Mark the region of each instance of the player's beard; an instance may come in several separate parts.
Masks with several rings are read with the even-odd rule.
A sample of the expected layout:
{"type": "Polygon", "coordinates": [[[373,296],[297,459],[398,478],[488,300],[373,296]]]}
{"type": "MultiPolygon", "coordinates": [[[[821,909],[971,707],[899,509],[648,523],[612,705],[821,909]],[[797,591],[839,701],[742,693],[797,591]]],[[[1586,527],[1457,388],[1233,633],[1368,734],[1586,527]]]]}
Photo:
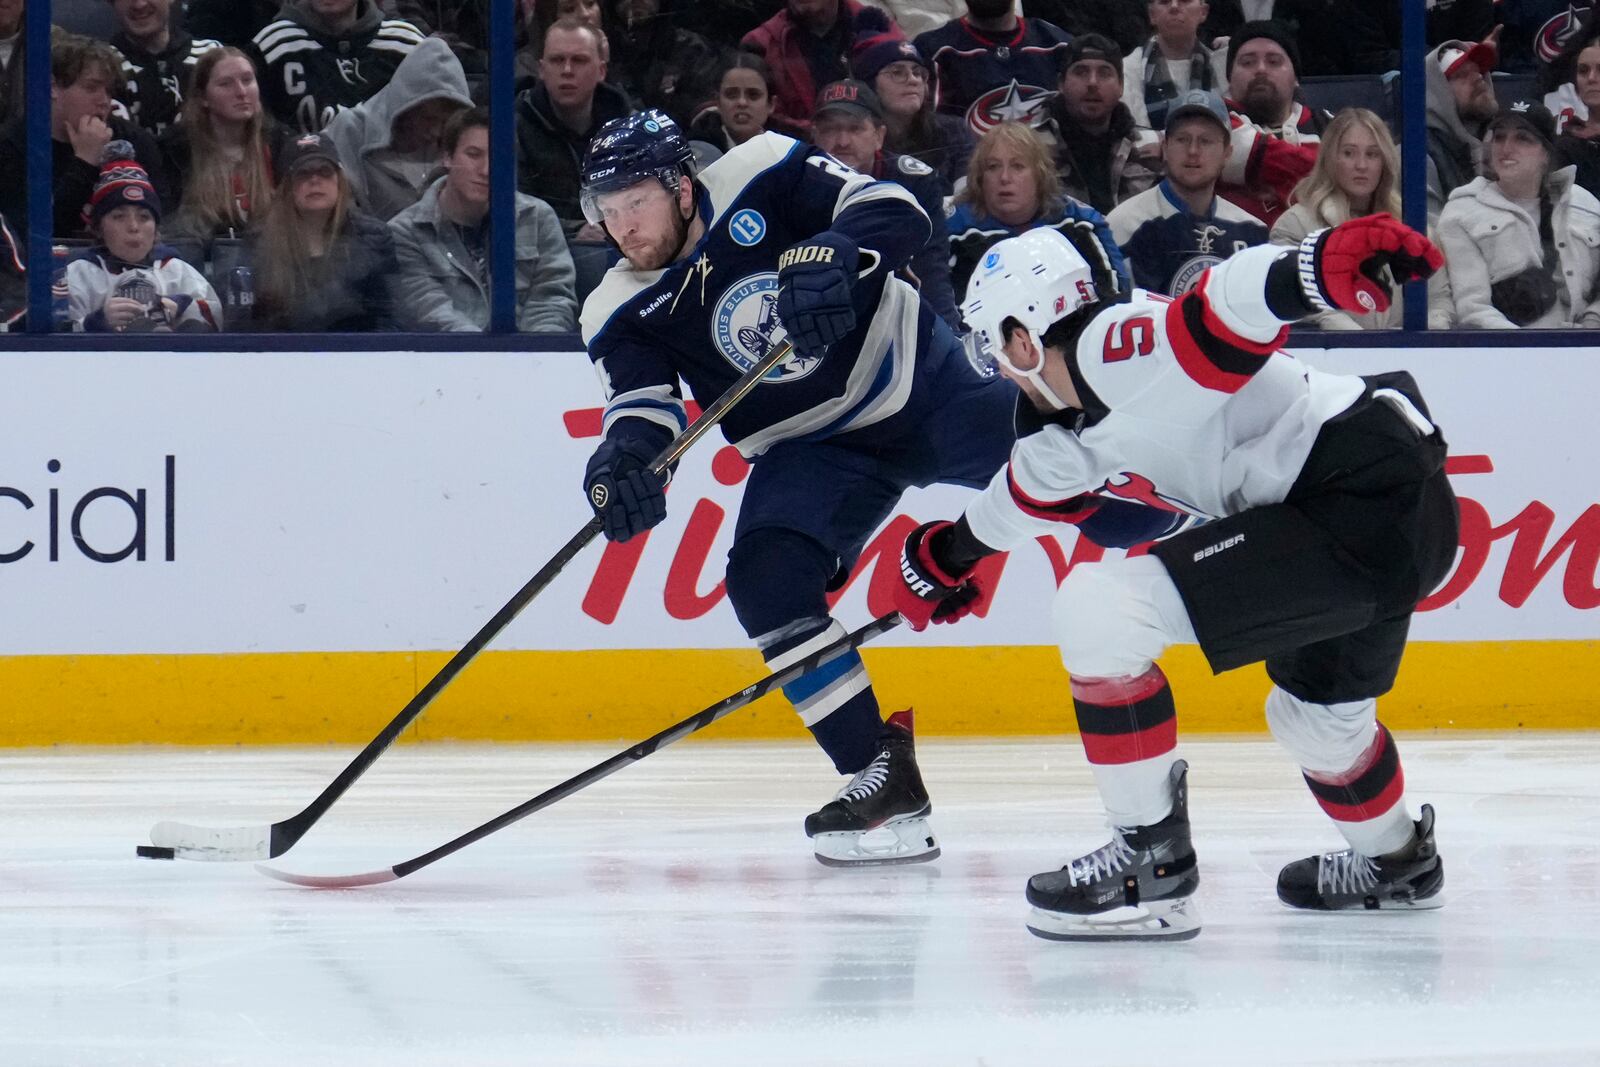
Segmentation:
{"type": "Polygon", "coordinates": [[[663,269],[678,258],[686,243],[689,227],[689,219],[684,217],[676,202],[673,206],[673,230],[670,235],[651,245],[643,253],[635,252],[627,255],[630,263],[636,271],[651,271],[663,269]]]}

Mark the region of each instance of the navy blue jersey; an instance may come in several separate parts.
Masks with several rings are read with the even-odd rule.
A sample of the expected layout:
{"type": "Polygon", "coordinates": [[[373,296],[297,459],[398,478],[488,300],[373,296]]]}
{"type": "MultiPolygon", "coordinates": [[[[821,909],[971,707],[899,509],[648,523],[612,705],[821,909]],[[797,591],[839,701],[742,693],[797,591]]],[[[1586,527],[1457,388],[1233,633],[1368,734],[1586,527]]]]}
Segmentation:
{"type": "Polygon", "coordinates": [[[959,317],[949,272],[950,241],[945,219],[943,183],[933,169],[914,156],[879,152],[874,163],[872,177],[895,182],[910,190],[930,220],[931,230],[929,239],[908,264],[916,279],[924,302],[951,327],[958,327],[959,317]]]}
{"type": "Polygon", "coordinates": [[[935,73],[937,110],[964,117],[976,137],[1004,121],[1020,121],[1037,127],[1044,119],[1046,103],[1056,94],[1059,67],[1072,36],[1052,23],[1037,19],[1019,18],[1016,30],[1001,37],[989,37],[962,17],[916,37],[915,46],[930,61],[935,73]]]}
{"type": "Polygon", "coordinates": [[[752,458],[779,441],[822,437],[875,424],[901,410],[910,394],[920,338],[927,339],[933,319],[910,284],[892,275],[928,242],[930,221],[905,187],[861,175],[814,147],[768,131],[733,149],[700,174],[697,207],[707,233],[684,258],[659,271],[637,271],[625,260],[613,267],[584,304],[580,327],[606,394],[606,435],[679,433],[686,424],[681,380],[702,403],[716,399],[786,335],[776,313],[778,258],[785,249],[827,230],[843,234],[860,246],[859,280],[854,289],[857,328],[821,359],[789,356],[721,424],[727,439],[752,458]]]}
{"type": "Polygon", "coordinates": [[[1108,218],[1111,230],[1131,269],[1134,286],[1175,298],[1190,290],[1203,272],[1245,248],[1268,243],[1268,229],[1255,216],[1230,202],[1214,196],[1210,213],[1204,216],[1193,215],[1165,181],[1125,201],[1112,210],[1108,218]]]}

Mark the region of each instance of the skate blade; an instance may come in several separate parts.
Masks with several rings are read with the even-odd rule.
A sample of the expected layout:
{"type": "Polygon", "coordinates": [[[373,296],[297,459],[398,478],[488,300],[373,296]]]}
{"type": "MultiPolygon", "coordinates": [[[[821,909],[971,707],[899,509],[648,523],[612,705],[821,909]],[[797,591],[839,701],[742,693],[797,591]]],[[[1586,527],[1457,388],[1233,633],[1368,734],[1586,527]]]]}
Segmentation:
{"type": "Polygon", "coordinates": [[[1429,897],[1420,899],[1375,901],[1371,904],[1360,903],[1340,908],[1309,908],[1296,905],[1280,900],[1285,907],[1293,911],[1311,914],[1340,915],[1352,914],[1365,915],[1380,913],[1397,913],[1436,910],[1443,907],[1446,902],[1444,893],[1437,893],[1429,897]]]}
{"type": "Polygon", "coordinates": [[[941,851],[926,818],[912,817],[890,822],[871,831],[822,833],[812,838],[816,859],[824,865],[832,867],[869,867],[928,862],[938,857],[941,851]]]}
{"type": "Polygon", "coordinates": [[[1199,917],[1192,898],[1180,898],[1173,900],[1151,902],[1137,906],[1119,908],[1093,916],[1074,915],[1033,907],[1027,923],[1030,932],[1044,939],[1060,941],[1132,941],[1155,940],[1181,941],[1195,938],[1200,932],[1199,917]]]}

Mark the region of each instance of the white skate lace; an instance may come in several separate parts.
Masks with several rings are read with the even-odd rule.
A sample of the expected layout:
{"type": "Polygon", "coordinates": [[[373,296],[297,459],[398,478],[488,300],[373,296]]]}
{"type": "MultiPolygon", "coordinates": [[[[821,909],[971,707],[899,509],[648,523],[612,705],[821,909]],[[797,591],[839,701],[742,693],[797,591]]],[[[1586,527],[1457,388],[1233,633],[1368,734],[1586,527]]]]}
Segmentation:
{"type": "Polygon", "coordinates": [[[1376,862],[1372,858],[1356,853],[1352,849],[1339,852],[1323,854],[1320,858],[1318,866],[1318,893],[1324,895],[1363,895],[1378,883],[1376,862]]]}
{"type": "Polygon", "coordinates": [[[1072,862],[1066,868],[1071,886],[1086,885],[1117,874],[1135,859],[1136,853],[1126,842],[1120,829],[1113,827],[1112,839],[1108,844],[1095,851],[1072,862]]]}
{"type": "Polygon", "coordinates": [[[885,784],[888,776],[888,768],[889,752],[883,751],[865,768],[856,774],[847,785],[842,788],[836,796],[836,800],[849,801],[853,802],[863,800],[875,793],[885,784]]]}

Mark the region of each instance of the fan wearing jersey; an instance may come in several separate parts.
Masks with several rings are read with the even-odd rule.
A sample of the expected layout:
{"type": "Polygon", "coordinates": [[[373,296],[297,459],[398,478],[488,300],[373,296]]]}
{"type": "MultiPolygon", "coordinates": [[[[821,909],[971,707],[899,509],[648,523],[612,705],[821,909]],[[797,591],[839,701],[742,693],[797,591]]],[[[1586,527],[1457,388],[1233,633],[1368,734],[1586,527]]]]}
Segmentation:
{"type": "MultiPolygon", "coordinates": [[[[581,202],[588,221],[602,226],[623,257],[585,302],[580,325],[605,393],[604,438],[585,471],[585,489],[608,538],[622,542],[643,534],[665,517],[664,478],[651,473],[652,460],[686,425],[684,391],[708,405],[785,338],[794,349],[721,423],[724,434],[752,464],[727,561],[726,588],[738,621],[776,671],[843,637],[843,627],[830,618],[826,595],[845,580],[867,541],[908,487],[943,482],[979,488],[1007,461],[1017,394],[1009,382],[975,371],[952,332],[898,273],[928,241],[930,221],[905,187],[854,172],[819,149],[771,132],[753,135],[696,176],[689,147],[670,117],[649,110],[603,126],[585,159],[581,202]]],[[[860,656],[850,651],[786,687],[785,694],[840,773],[853,776],[836,797],[804,822],[819,861],[833,865],[915,862],[939,853],[927,817],[932,808],[914,759],[909,713],[884,722],[860,656]]],[[[1084,530],[1105,544],[1132,544],[1171,529],[1172,514],[1133,502],[1084,530]]]]}
{"type": "Polygon", "coordinates": [[[897,605],[914,626],[960,618],[983,605],[988,592],[972,572],[980,558],[1062,525],[1083,522],[1108,500],[1135,500],[1208,521],[1138,554],[1072,570],[1055,594],[1054,625],[1085,750],[1112,828],[1111,843],[1029,881],[1030,930],[1049,939],[1192,938],[1200,929],[1192,898],[1199,881],[1187,810],[1186,763],[1177,757],[1175,698],[1156,660],[1172,644],[1197,642],[1216,673],[1263,660],[1273,685],[1265,704],[1268,726],[1299,765],[1310,791],[1345,839],[1347,848],[1287,864],[1278,877],[1277,894],[1290,907],[1338,911],[1438,907],[1443,876],[1428,804],[1411,820],[1395,741],[1376,717],[1376,699],[1393,686],[1414,607],[1446,576],[1457,552],[1457,505],[1443,470],[1446,446],[1413,380],[1403,372],[1364,377],[1321,372],[1280,351],[1289,323],[1331,309],[1362,315],[1389,306],[1387,266],[1396,284],[1426,278],[1443,264],[1432,243],[1385,214],[1311,233],[1295,251],[1267,246],[1238,251],[1176,300],[1139,289],[1124,303],[1099,300],[1088,263],[1060,234],[1044,228],[997,243],[972,279],[962,309],[975,353],[994,360],[1048,423],[1017,442],[1010,461],[957,521],[924,524],[905,543],[897,605]]]}

